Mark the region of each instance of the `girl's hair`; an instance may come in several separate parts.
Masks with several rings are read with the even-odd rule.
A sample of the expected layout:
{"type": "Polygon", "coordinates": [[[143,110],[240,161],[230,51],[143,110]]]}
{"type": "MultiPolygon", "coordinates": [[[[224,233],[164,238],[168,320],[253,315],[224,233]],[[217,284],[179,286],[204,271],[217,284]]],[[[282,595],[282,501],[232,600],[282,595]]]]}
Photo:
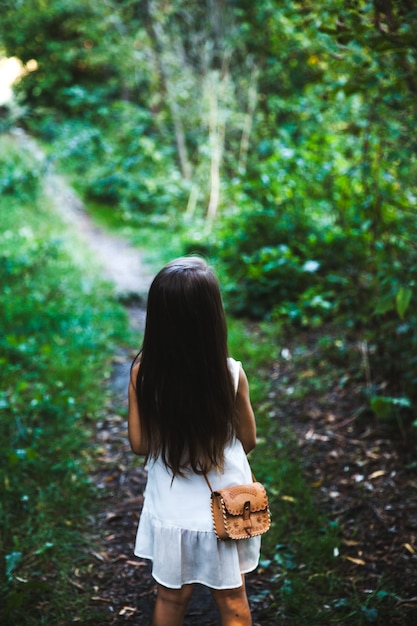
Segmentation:
{"type": "Polygon", "coordinates": [[[142,430],[148,444],[148,457],[153,458],[160,456],[173,475],[182,474],[189,468],[198,473],[207,472],[213,467],[222,467],[224,460],[224,447],[236,433],[235,392],[231,375],[227,364],[227,325],[218,282],[213,272],[204,260],[198,257],[183,257],[168,263],[155,277],[149,291],[145,332],[142,348],[137,358],[140,362],[137,378],[136,391],[142,430]]]}

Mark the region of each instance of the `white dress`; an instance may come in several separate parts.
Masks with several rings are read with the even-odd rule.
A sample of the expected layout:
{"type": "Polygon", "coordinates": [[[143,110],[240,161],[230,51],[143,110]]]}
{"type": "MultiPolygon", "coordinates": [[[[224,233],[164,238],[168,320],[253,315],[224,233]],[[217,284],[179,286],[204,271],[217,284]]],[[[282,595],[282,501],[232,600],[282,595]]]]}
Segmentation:
{"type": "MultiPolygon", "coordinates": [[[[226,589],[240,587],[242,583],[241,575],[255,569],[258,565],[261,540],[259,536],[239,541],[221,541],[217,539],[213,527],[210,504],[210,491],[203,476],[191,472],[186,476],[172,478],[172,474],[158,458],[148,464],[148,477],[143,508],[138,527],[134,552],[136,556],[149,559],[153,562],[152,575],[157,582],[169,588],[179,588],[188,583],[200,583],[215,589],[226,589]]],[[[235,439],[225,450],[225,466],[222,472],[213,470],[207,475],[213,489],[252,482],[251,470],[240,440],[235,439]]],[[[236,390],[238,383],[240,363],[232,359],[228,359],[236,390]]]]}

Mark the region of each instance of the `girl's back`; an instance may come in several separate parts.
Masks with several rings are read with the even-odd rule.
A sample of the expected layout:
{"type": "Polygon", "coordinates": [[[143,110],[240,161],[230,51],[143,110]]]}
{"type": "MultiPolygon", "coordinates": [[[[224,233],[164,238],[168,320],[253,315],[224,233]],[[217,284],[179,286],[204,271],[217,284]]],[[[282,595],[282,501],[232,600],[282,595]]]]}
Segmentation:
{"type": "Polygon", "coordinates": [[[129,387],[129,438],[133,452],[145,455],[147,460],[148,480],[135,545],[135,554],[153,561],[152,573],[159,586],[153,625],[182,622],[168,619],[175,607],[185,608],[189,597],[188,586],[197,581],[211,588],[222,615],[222,624],[250,624],[250,615],[241,575],[256,568],[259,559],[260,537],[231,542],[218,541],[214,531],[210,506],[210,491],[203,476],[207,474],[213,489],[251,482],[252,474],[246,455],[256,444],[255,420],[249,397],[248,383],[240,363],[228,357],[226,322],[218,283],[212,271],[202,259],[193,257],[173,261],[160,271],[153,282],[149,293],[145,333],[142,348],[133,365],[129,387]],[[236,621],[236,608],[230,609],[228,601],[237,597],[244,621],[236,621]],[[234,621],[227,621],[230,613],[234,621]]]}
{"type": "Polygon", "coordinates": [[[223,461],[223,449],[236,433],[235,392],[227,362],[227,327],[219,288],[216,278],[205,262],[198,258],[176,260],[161,270],[153,282],[149,294],[145,334],[136,381],[136,392],[143,431],[148,443],[148,452],[151,457],[162,456],[163,461],[177,474],[190,467],[197,472],[201,470],[208,471],[211,466],[221,466],[223,461]]]}

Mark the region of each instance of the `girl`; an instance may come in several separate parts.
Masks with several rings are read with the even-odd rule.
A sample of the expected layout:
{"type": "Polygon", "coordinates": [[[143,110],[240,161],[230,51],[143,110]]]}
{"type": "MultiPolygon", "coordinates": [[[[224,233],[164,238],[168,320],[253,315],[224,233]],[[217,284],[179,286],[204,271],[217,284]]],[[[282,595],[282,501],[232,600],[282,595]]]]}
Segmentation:
{"type": "Polygon", "coordinates": [[[153,626],[178,626],[182,624],[194,583],[202,583],[210,588],[219,610],[222,626],[250,626],[252,621],[244,583],[244,574],[256,568],[259,559],[260,537],[236,541],[219,541],[214,532],[210,506],[210,492],[204,477],[205,473],[214,489],[251,482],[252,476],[246,454],[256,446],[255,417],[251,406],[247,378],[239,362],[228,357],[226,321],[218,282],[211,268],[199,257],[190,257],[173,260],[157,274],[149,290],[146,325],[142,349],[132,365],[129,394],[128,433],[133,453],[145,456],[148,463],[148,478],[143,509],[136,538],[135,555],[153,561],[152,574],[158,584],[153,620],[153,626]]]}

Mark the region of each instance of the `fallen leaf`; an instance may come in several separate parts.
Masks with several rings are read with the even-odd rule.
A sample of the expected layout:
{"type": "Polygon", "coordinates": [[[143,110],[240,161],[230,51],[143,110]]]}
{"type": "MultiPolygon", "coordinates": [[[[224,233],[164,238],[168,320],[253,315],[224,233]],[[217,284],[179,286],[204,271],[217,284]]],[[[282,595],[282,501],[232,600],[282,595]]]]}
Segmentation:
{"type": "Polygon", "coordinates": [[[115,475],[110,475],[106,477],[105,477],[102,482],[109,483],[107,482],[111,482],[117,479],[117,476],[115,475]]]}
{"type": "Polygon", "coordinates": [[[311,487],[320,487],[322,485],[322,481],[321,479],[316,481],[312,483],[311,482],[311,487]]]}
{"type": "Polygon", "coordinates": [[[310,378],[314,377],[316,373],[314,370],[310,369],[308,370],[307,370],[300,372],[299,376],[302,378],[310,378]]]}
{"type": "Polygon", "coordinates": [[[295,498],[291,496],[283,495],[282,497],[281,495],[281,500],[282,500],[294,503],[296,502],[296,500],[295,498]]]}
{"type": "Polygon", "coordinates": [[[372,450],[368,451],[365,452],[365,453],[367,457],[374,460],[378,460],[381,458],[381,454],[372,450]]]}
{"type": "MultiPolygon", "coordinates": [[[[110,521],[117,518],[121,517],[121,513],[119,512],[107,512],[106,515],[106,522],[110,521]]],[[[113,539],[113,536],[112,537],[113,539]]],[[[108,540],[108,537],[107,538],[108,540]]]]}
{"type": "Polygon", "coordinates": [[[386,474],[386,471],[384,470],[377,470],[368,476],[368,480],[380,477],[386,474]]]}
{"type": "Polygon", "coordinates": [[[68,577],[68,579],[69,583],[78,589],[82,591],[84,591],[84,586],[75,581],[68,577]]]}
{"type": "Polygon", "coordinates": [[[412,545],[408,543],[404,543],[403,546],[404,547],[405,547],[407,551],[414,555],[416,554],[416,552],[412,545]]]}
{"type": "Polygon", "coordinates": [[[97,560],[104,562],[108,562],[109,560],[108,555],[105,553],[101,553],[93,551],[91,551],[90,554],[94,556],[97,560]]]}
{"type": "Polygon", "coordinates": [[[361,559],[351,557],[347,556],[344,556],[344,560],[345,559],[355,564],[360,565],[364,565],[367,563],[361,559]]]}
{"type": "Polygon", "coordinates": [[[122,608],[119,613],[120,616],[128,614],[132,614],[136,613],[137,609],[133,607],[126,606],[122,608]]]}

